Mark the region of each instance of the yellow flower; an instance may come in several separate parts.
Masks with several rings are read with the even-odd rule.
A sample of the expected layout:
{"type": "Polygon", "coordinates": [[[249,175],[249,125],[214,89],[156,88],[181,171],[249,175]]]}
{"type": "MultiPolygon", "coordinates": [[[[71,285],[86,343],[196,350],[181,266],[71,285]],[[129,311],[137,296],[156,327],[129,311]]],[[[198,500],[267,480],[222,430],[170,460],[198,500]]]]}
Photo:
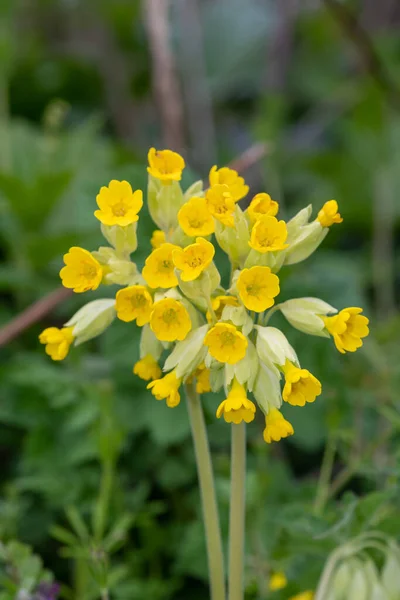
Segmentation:
{"type": "Polygon", "coordinates": [[[99,209],[94,212],[95,217],[103,224],[109,226],[118,225],[124,227],[138,221],[138,214],[143,205],[143,195],[141,190],[132,191],[131,185],[126,181],[111,180],[108,187],[102,186],[96,200],[99,209]]]}
{"type": "Polygon", "coordinates": [[[362,338],[368,336],[369,332],[368,324],[370,319],[361,314],[363,309],[356,307],[352,307],[341,310],[338,314],[331,317],[321,317],[325,324],[327,330],[332,335],[337,349],[342,353],[355,351],[363,345],[362,338]]]}
{"type": "Polygon", "coordinates": [[[161,377],[162,372],[157,362],[150,353],[146,355],[146,356],[134,364],[133,373],[140,377],[142,379],[146,381],[155,380],[161,377]]]}
{"type": "Polygon", "coordinates": [[[91,253],[86,250],[79,247],[72,247],[67,254],[64,255],[64,262],[66,266],[61,269],[60,276],[64,287],[72,289],[77,293],[81,293],[90,290],[96,290],[99,286],[102,280],[103,274],[103,269],[99,262],[93,257],[91,253]]]}
{"type": "Polygon", "coordinates": [[[154,230],[152,234],[151,240],[151,244],[154,249],[159,248],[160,246],[166,242],[165,233],[161,230],[154,230]]]}
{"type": "Polygon", "coordinates": [[[314,598],[314,592],[310,590],[306,591],[291,597],[289,600],[313,600],[314,598]]]}
{"type": "Polygon", "coordinates": [[[146,170],[154,177],[160,180],[164,183],[168,184],[174,181],[181,181],[182,172],[185,167],[185,161],[179,154],[170,150],[162,150],[158,151],[154,148],[151,148],[148,153],[148,158],[149,166],[146,170]]]}
{"type": "Polygon", "coordinates": [[[178,390],[181,384],[182,378],[177,378],[174,371],[173,370],[162,378],[153,381],[147,385],[147,389],[151,389],[151,391],[157,400],[161,400],[166,399],[167,406],[171,408],[176,407],[180,402],[180,395],[178,390]]]}
{"type": "Polygon", "coordinates": [[[241,271],[236,284],[241,299],[246,308],[258,312],[262,312],[274,304],[274,299],[280,292],[279,280],[278,276],[272,273],[270,268],[265,266],[252,266],[254,267],[244,269],[241,271]]]}
{"type": "Polygon", "coordinates": [[[227,185],[217,184],[207,190],[206,195],[206,201],[208,209],[213,216],[214,217],[223,224],[229,227],[234,227],[234,217],[235,203],[227,185]]]}
{"type": "Polygon", "coordinates": [[[209,354],[217,360],[223,363],[234,364],[240,361],[245,356],[248,343],[247,339],[234,325],[227,323],[218,323],[209,330],[204,339],[204,343],[208,348],[209,354]]]}
{"type": "Polygon", "coordinates": [[[172,298],[165,298],[154,304],[150,319],[150,326],[158,340],[172,342],[177,340],[181,341],[185,339],[192,327],[189,314],[184,305],[180,302],[172,298]]]}
{"type": "Polygon", "coordinates": [[[201,274],[212,262],[215,252],[214,245],[201,237],[197,237],[195,243],[192,244],[183,249],[179,248],[175,249],[172,254],[174,266],[181,272],[180,275],[182,281],[192,281],[198,278],[201,274]]]}
{"type": "Polygon", "coordinates": [[[244,421],[249,424],[255,417],[256,408],[255,404],[247,398],[245,388],[234,378],[232,386],[227,397],[219,406],[216,413],[217,418],[219,418],[223,415],[226,422],[238,424],[244,421]]]}
{"type": "Polygon", "coordinates": [[[208,208],[205,198],[199,197],[192,197],[189,201],[182,206],[178,213],[178,218],[179,224],[184,233],[190,237],[211,235],[215,231],[215,226],[213,218],[208,208]]]}
{"type": "Polygon", "coordinates": [[[257,220],[252,229],[249,245],[254,249],[262,253],[279,251],[284,249],[289,245],[285,243],[288,235],[286,224],[283,220],[279,221],[274,216],[264,215],[257,220]]]}
{"type": "Polygon", "coordinates": [[[151,295],[145,286],[141,285],[133,285],[120,290],[116,293],[116,309],[118,318],[123,321],[128,322],[136,320],[138,326],[142,326],[149,322],[153,304],[153,300],[151,295]]]}
{"type": "MultiPolygon", "coordinates": [[[[235,296],[221,295],[212,299],[212,307],[216,316],[217,320],[221,320],[223,309],[227,306],[239,306],[238,300],[235,296]]],[[[212,323],[213,320],[210,312],[207,310],[206,317],[208,322],[212,323]]]]}
{"type": "Polygon", "coordinates": [[[164,243],[158,248],[152,251],[148,258],[146,259],[142,274],[149,287],[154,288],[170,288],[178,285],[178,280],[175,274],[172,256],[173,251],[179,247],[170,243],[164,243]]]}
{"type": "Polygon", "coordinates": [[[287,579],[284,572],[276,572],[271,575],[269,582],[269,589],[272,591],[276,591],[285,588],[287,585],[287,579]]]}
{"type": "Polygon", "coordinates": [[[329,227],[334,224],[343,222],[343,219],[338,211],[338,204],[336,200],[331,200],[326,202],[318,214],[317,219],[320,223],[322,227],[329,227]]]}
{"type": "Polygon", "coordinates": [[[260,217],[264,215],[269,216],[274,216],[278,213],[279,207],[278,203],[271,199],[270,195],[265,193],[260,193],[255,195],[247,209],[247,212],[250,218],[251,222],[257,221],[260,217]]]}
{"type": "Polygon", "coordinates": [[[67,356],[70,347],[74,340],[74,337],[72,333],[74,327],[67,327],[60,329],[55,327],[46,328],[40,335],[39,338],[40,343],[45,345],[45,351],[53,360],[58,361],[62,360],[67,356]]]}
{"type": "Polygon", "coordinates": [[[228,186],[230,193],[236,203],[245,196],[246,196],[250,188],[245,183],[244,178],[239,176],[238,172],[232,169],[225,167],[218,169],[217,166],[213,166],[210,171],[209,175],[210,187],[212,187],[218,184],[224,184],[228,186]]]}
{"type": "Polygon", "coordinates": [[[265,423],[266,425],[263,434],[264,439],[266,443],[270,443],[274,441],[278,442],[283,438],[293,435],[294,431],[292,425],[284,418],[282,414],[278,409],[272,408],[266,416],[265,419],[265,423]]]}
{"type": "Polygon", "coordinates": [[[210,370],[206,367],[204,363],[201,363],[193,375],[196,377],[196,391],[200,394],[212,391],[211,390],[210,379],[210,370]]]}
{"type": "Polygon", "coordinates": [[[285,383],[282,394],[283,400],[294,406],[304,406],[306,402],[314,402],[317,396],[321,395],[322,389],[321,384],[317,378],[311,374],[308,370],[299,368],[288,360],[287,359],[285,364],[282,368],[285,375],[285,383]]]}

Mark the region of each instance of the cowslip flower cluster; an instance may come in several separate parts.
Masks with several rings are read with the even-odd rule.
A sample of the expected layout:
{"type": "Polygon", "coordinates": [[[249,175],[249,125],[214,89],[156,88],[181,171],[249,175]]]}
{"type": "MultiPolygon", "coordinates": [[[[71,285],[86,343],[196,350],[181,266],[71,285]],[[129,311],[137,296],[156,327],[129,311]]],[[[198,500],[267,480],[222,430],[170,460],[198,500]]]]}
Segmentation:
{"type": "Polygon", "coordinates": [[[65,255],[60,275],[64,286],[80,293],[111,285],[120,286],[114,298],[100,299],[88,303],[61,329],[51,327],[42,332],[40,340],[53,360],[63,360],[72,344],[79,344],[100,334],[117,318],[127,323],[134,322],[141,328],[140,359],[133,367],[133,372],[148,383],[147,387],[157,400],[165,400],[168,408],[179,405],[182,384],[194,381],[199,393],[224,390],[226,398],[216,409],[216,416],[229,423],[252,422],[259,408],[265,419],[264,440],[268,443],[293,435],[293,427],[282,414],[282,405],[302,406],[315,401],[322,391],[321,383],[310,371],[300,366],[298,356],[283,333],[268,324],[273,313],[279,310],[292,326],[307,334],[331,338],[340,353],[355,352],[368,334],[368,320],[356,306],[339,310],[317,298],[298,298],[276,304],[280,291],[279,270],[304,260],[317,249],[332,225],[342,221],[336,200],[327,201],[313,221],[311,205],[305,208],[287,222],[278,218],[279,206],[267,193],[259,193],[250,200],[244,211],[238,203],[250,192],[242,177],[234,169],[211,167],[208,186],[198,181],[184,191],[180,184],[185,162],[180,155],[170,150],[157,151],[153,148],[149,151],[147,202],[150,214],[157,227],[151,238],[152,249],[141,271],[131,257],[137,247],[137,225],[143,202],[143,190],[134,190],[128,182],[114,180],[100,190],[94,215],[101,222],[101,230],[109,245],[92,251],[73,246],[65,255]],[[231,278],[226,288],[222,287],[220,274],[214,262],[216,243],[226,253],[231,265],[231,278]]]}

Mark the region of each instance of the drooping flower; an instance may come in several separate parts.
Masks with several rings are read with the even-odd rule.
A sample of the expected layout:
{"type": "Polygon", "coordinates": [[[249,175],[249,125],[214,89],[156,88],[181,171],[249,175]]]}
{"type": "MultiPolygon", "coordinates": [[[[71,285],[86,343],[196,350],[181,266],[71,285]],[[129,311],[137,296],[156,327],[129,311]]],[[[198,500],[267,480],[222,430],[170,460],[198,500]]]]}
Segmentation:
{"type": "MultiPolygon", "coordinates": [[[[234,296],[224,295],[220,295],[212,299],[211,304],[215,314],[217,320],[220,320],[222,316],[223,310],[226,306],[239,306],[238,298],[234,296]]],[[[207,311],[206,316],[208,322],[211,323],[213,320],[210,311],[207,311]]]]}
{"type": "Polygon", "coordinates": [[[154,304],[150,319],[150,326],[156,337],[161,341],[173,342],[178,340],[181,341],[185,339],[192,326],[190,317],[188,312],[184,305],[176,299],[170,298],[164,298],[154,304]]]}
{"type": "Polygon", "coordinates": [[[338,211],[338,204],[336,200],[331,200],[326,202],[318,214],[317,219],[320,223],[322,227],[329,227],[334,224],[343,222],[343,219],[338,211]]]}
{"type": "Polygon", "coordinates": [[[272,591],[276,591],[285,588],[287,585],[287,579],[284,572],[280,571],[272,574],[269,581],[269,589],[272,591]]]}
{"type": "Polygon", "coordinates": [[[266,416],[265,419],[265,428],[263,432],[263,436],[266,443],[270,443],[273,441],[277,442],[284,438],[294,434],[293,426],[284,418],[282,414],[278,409],[272,408],[266,416]]]}
{"type": "Polygon", "coordinates": [[[65,327],[61,329],[55,327],[51,327],[46,329],[40,334],[39,339],[40,343],[45,345],[45,351],[54,361],[61,361],[67,356],[70,347],[74,340],[73,327],[65,327]]]}
{"type": "Polygon", "coordinates": [[[206,201],[208,209],[213,216],[214,217],[223,224],[228,227],[234,227],[234,218],[235,202],[229,190],[229,187],[223,184],[217,184],[207,190],[206,195],[206,201]]]}
{"type": "Polygon", "coordinates": [[[215,226],[213,218],[208,208],[205,198],[201,197],[193,197],[182,206],[178,213],[178,221],[180,226],[184,233],[190,237],[203,236],[211,235],[215,231],[215,226]]]}
{"type": "Polygon", "coordinates": [[[175,274],[172,256],[173,251],[179,247],[170,243],[164,243],[158,248],[152,251],[152,252],[145,261],[145,265],[142,271],[142,274],[149,287],[154,288],[170,288],[178,285],[178,280],[175,274]]]}
{"type": "Polygon", "coordinates": [[[196,390],[198,394],[206,393],[211,391],[210,378],[210,370],[206,367],[204,363],[201,363],[197,368],[193,376],[196,378],[196,390]]]}
{"type": "Polygon", "coordinates": [[[273,216],[266,215],[259,218],[254,225],[252,229],[249,243],[250,247],[261,253],[273,252],[285,249],[289,245],[285,243],[288,235],[286,224],[283,220],[279,221],[273,216]]]}
{"type": "Polygon", "coordinates": [[[167,149],[165,150],[157,150],[154,148],[150,148],[148,155],[148,159],[149,165],[147,169],[150,174],[157,179],[158,179],[167,184],[173,181],[180,181],[182,176],[182,172],[185,167],[185,160],[177,153],[167,149]]]}
{"type": "Polygon", "coordinates": [[[306,369],[301,369],[288,360],[287,359],[285,364],[282,368],[285,375],[285,383],[282,394],[283,400],[294,406],[304,406],[308,402],[314,402],[317,396],[321,395],[322,387],[318,379],[314,376],[306,369]]]}
{"type": "Polygon", "coordinates": [[[201,274],[212,262],[215,252],[214,245],[201,237],[196,238],[196,243],[191,244],[183,249],[177,248],[173,251],[172,256],[175,267],[179,270],[182,281],[192,281],[198,278],[201,274]]]}
{"type": "Polygon", "coordinates": [[[246,185],[243,177],[239,176],[238,172],[228,167],[225,167],[218,169],[217,166],[213,166],[210,171],[209,175],[210,187],[212,187],[218,184],[224,184],[228,186],[230,193],[234,200],[236,202],[246,196],[249,190],[249,186],[246,185]]]}
{"type": "Polygon", "coordinates": [[[278,276],[272,273],[270,268],[265,266],[252,266],[254,267],[244,269],[241,271],[236,284],[241,299],[246,308],[258,312],[262,312],[274,304],[274,299],[280,292],[279,280],[278,276]]]}
{"type": "Polygon", "coordinates": [[[245,356],[248,343],[247,338],[233,325],[229,323],[218,323],[209,330],[204,339],[204,343],[208,348],[209,354],[217,360],[223,363],[234,364],[240,361],[245,356]]]}
{"type": "Polygon", "coordinates": [[[119,290],[116,295],[116,309],[118,318],[123,321],[128,322],[136,320],[138,326],[142,326],[149,322],[153,304],[153,300],[151,295],[145,286],[141,285],[133,285],[119,290]]]}
{"type": "Polygon", "coordinates": [[[180,395],[178,391],[182,381],[182,378],[177,378],[174,370],[170,372],[162,378],[153,381],[147,385],[147,389],[150,389],[157,400],[161,400],[166,399],[167,406],[171,408],[176,407],[180,402],[180,395]]]}
{"type": "Polygon", "coordinates": [[[217,418],[219,418],[223,415],[226,422],[238,424],[244,421],[249,424],[255,417],[256,408],[255,404],[247,398],[246,391],[243,385],[242,385],[234,378],[232,386],[227,397],[219,406],[216,413],[217,418]]]}
{"type": "Polygon", "coordinates": [[[247,209],[247,213],[250,217],[250,221],[253,223],[260,219],[263,215],[268,216],[275,216],[278,212],[279,208],[279,204],[275,201],[271,199],[270,195],[265,193],[260,193],[255,195],[247,209]]]}
{"type": "Polygon", "coordinates": [[[96,198],[97,204],[100,210],[94,212],[95,217],[103,224],[109,226],[118,225],[124,227],[138,221],[138,214],[143,205],[143,194],[141,190],[132,191],[131,185],[126,181],[111,180],[107,188],[106,186],[101,187],[100,191],[96,198]]]}
{"type": "Polygon", "coordinates": [[[60,272],[60,276],[64,287],[72,289],[77,293],[82,293],[91,290],[96,290],[99,286],[102,280],[103,274],[103,269],[99,262],[93,257],[91,253],[84,249],[79,247],[72,247],[67,254],[63,256],[65,265],[60,272]]]}
{"type": "Polygon", "coordinates": [[[161,369],[157,362],[151,354],[148,354],[136,362],[133,368],[133,373],[142,379],[146,381],[155,380],[160,378],[162,373],[161,369]]]}
{"type": "Polygon", "coordinates": [[[152,234],[151,240],[151,244],[153,248],[154,249],[158,248],[167,241],[166,240],[166,239],[164,231],[160,230],[154,230],[152,234]]]}
{"type": "Polygon", "coordinates": [[[369,332],[368,324],[370,319],[361,314],[363,310],[357,307],[351,307],[342,310],[336,315],[330,317],[326,316],[321,316],[327,330],[333,337],[336,347],[341,353],[350,352],[354,352],[363,345],[362,338],[368,336],[369,332]]]}

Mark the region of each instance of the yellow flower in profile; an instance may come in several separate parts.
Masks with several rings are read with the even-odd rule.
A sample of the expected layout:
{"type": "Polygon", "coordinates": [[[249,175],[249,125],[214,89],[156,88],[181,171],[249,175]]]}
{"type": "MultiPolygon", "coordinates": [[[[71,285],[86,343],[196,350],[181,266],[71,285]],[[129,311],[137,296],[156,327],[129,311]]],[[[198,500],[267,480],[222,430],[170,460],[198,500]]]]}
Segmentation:
{"type": "Polygon", "coordinates": [[[185,160],[177,153],[167,149],[158,151],[154,148],[151,148],[148,153],[148,159],[149,165],[147,169],[149,174],[167,184],[173,181],[180,181],[182,176],[182,172],[185,167],[185,160]]]}
{"type": "Polygon", "coordinates": [[[162,378],[153,381],[147,385],[147,389],[150,389],[152,394],[154,395],[157,400],[161,400],[166,399],[167,406],[171,408],[176,407],[180,402],[179,388],[181,384],[182,378],[177,378],[174,370],[170,372],[162,378]]]}
{"type": "Polygon", "coordinates": [[[317,396],[321,395],[322,389],[321,384],[317,378],[311,374],[308,370],[299,368],[288,360],[287,359],[285,364],[282,368],[285,375],[285,383],[282,394],[283,400],[294,406],[304,406],[308,402],[314,402],[317,396]]]}
{"type": "Polygon", "coordinates": [[[275,216],[278,212],[279,208],[279,204],[275,201],[271,199],[270,195],[265,193],[260,193],[255,195],[247,209],[247,212],[252,223],[260,219],[263,215],[268,216],[275,216]]]}
{"type": "Polygon", "coordinates": [[[362,338],[368,336],[369,332],[368,324],[370,319],[361,314],[363,309],[356,307],[352,307],[341,310],[338,314],[331,317],[321,317],[325,324],[326,329],[333,337],[336,347],[341,353],[350,352],[354,352],[363,345],[362,338]]]}
{"type": "Polygon", "coordinates": [[[213,166],[210,171],[209,175],[210,187],[212,187],[218,184],[224,184],[228,186],[231,195],[235,202],[236,202],[246,196],[249,190],[249,186],[246,185],[243,177],[239,176],[238,172],[231,168],[225,167],[218,169],[217,166],[213,166]]]}
{"type": "Polygon", "coordinates": [[[269,589],[272,591],[276,591],[285,588],[287,585],[287,579],[284,572],[279,571],[272,574],[269,581],[269,589]]]}
{"type": "Polygon", "coordinates": [[[194,374],[196,381],[196,391],[200,394],[212,391],[211,390],[210,377],[210,370],[206,367],[204,363],[201,363],[197,368],[194,374]]]}
{"type": "Polygon", "coordinates": [[[184,233],[190,237],[211,235],[215,230],[215,226],[213,218],[208,208],[205,198],[201,197],[193,197],[181,207],[178,213],[178,218],[179,224],[184,233]]]}
{"type": "Polygon", "coordinates": [[[284,438],[294,434],[293,426],[284,418],[282,414],[278,409],[272,408],[266,416],[265,419],[265,428],[263,432],[263,437],[266,443],[270,443],[273,441],[277,442],[284,438]]]}
{"type": "Polygon", "coordinates": [[[67,327],[60,329],[55,327],[51,327],[46,329],[40,334],[39,339],[40,343],[45,345],[45,351],[53,360],[58,361],[62,360],[67,356],[70,347],[74,340],[73,332],[73,327],[67,327]]]}
{"type": "Polygon", "coordinates": [[[230,227],[234,227],[234,217],[235,203],[228,186],[221,184],[217,184],[207,190],[206,195],[206,201],[208,209],[213,216],[224,225],[230,227]]]}
{"type": "Polygon", "coordinates": [[[162,373],[161,369],[156,361],[151,354],[147,354],[147,355],[134,364],[133,373],[142,379],[146,381],[155,380],[160,378],[162,373]]]}
{"type": "MultiPolygon", "coordinates": [[[[220,320],[222,317],[223,309],[227,306],[239,306],[239,302],[236,296],[221,295],[212,299],[211,303],[217,320],[220,320]]],[[[210,311],[207,311],[206,316],[208,322],[212,323],[213,320],[210,311]]]]}
{"type": "Polygon", "coordinates": [[[79,247],[72,247],[67,254],[63,255],[65,266],[61,269],[60,274],[63,286],[70,289],[77,293],[82,293],[91,290],[96,290],[99,286],[102,280],[103,274],[103,269],[99,262],[93,257],[91,253],[86,250],[79,247]]]}
{"type": "Polygon", "coordinates": [[[209,330],[204,339],[204,343],[208,348],[209,354],[221,363],[235,364],[244,358],[248,344],[247,338],[233,325],[228,323],[218,323],[209,330]]]}
{"type": "Polygon", "coordinates": [[[274,304],[274,299],[280,292],[279,280],[278,276],[272,273],[270,268],[265,266],[252,266],[254,267],[244,269],[241,271],[236,284],[239,295],[246,308],[258,312],[262,312],[274,304]]]}
{"type": "Polygon", "coordinates": [[[154,249],[158,248],[163,244],[167,241],[166,240],[165,233],[161,230],[154,230],[152,234],[151,240],[151,244],[154,249]]]}
{"type": "Polygon", "coordinates": [[[232,386],[227,397],[219,406],[216,413],[217,418],[219,418],[223,415],[226,422],[229,423],[239,424],[243,421],[249,423],[254,420],[255,416],[256,408],[255,404],[247,398],[246,391],[243,385],[242,385],[234,378],[232,386]]]}
{"type": "Polygon", "coordinates": [[[126,181],[111,180],[107,188],[106,186],[101,187],[100,191],[96,198],[97,204],[100,210],[95,210],[94,215],[99,221],[105,225],[110,226],[116,225],[124,227],[138,221],[138,214],[143,205],[143,195],[141,190],[132,191],[131,185],[126,181]]]}
{"type": "Polygon", "coordinates": [[[173,251],[179,247],[170,243],[164,243],[158,248],[152,251],[152,252],[145,261],[145,265],[142,271],[142,274],[149,287],[154,288],[170,288],[178,285],[178,280],[174,271],[174,265],[172,257],[173,251]]]}
{"type": "Polygon", "coordinates": [[[177,300],[172,298],[164,298],[154,304],[150,319],[150,326],[156,337],[162,341],[172,342],[177,340],[181,341],[185,339],[192,326],[190,317],[188,312],[183,304],[177,300]]]}
{"type": "Polygon", "coordinates": [[[310,590],[306,591],[291,597],[289,600],[313,600],[314,598],[314,592],[310,590]]]}
{"type": "Polygon", "coordinates": [[[336,200],[331,200],[326,202],[318,214],[317,219],[320,223],[322,227],[329,227],[334,224],[343,222],[343,219],[338,211],[338,204],[336,200]]]}
{"type": "Polygon", "coordinates": [[[285,243],[288,235],[286,223],[283,220],[279,221],[273,216],[266,215],[260,217],[253,226],[249,243],[250,247],[262,253],[279,251],[284,249],[289,245],[285,243]]]}
{"type": "Polygon", "coordinates": [[[142,326],[149,322],[153,304],[153,300],[151,295],[145,286],[141,285],[133,285],[119,290],[116,295],[116,309],[118,318],[123,321],[128,322],[136,320],[138,326],[142,326]]]}
{"type": "Polygon", "coordinates": [[[172,256],[175,267],[179,270],[182,281],[192,281],[198,278],[201,274],[212,262],[215,252],[214,245],[201,237],[197,237],[195,243],[192,244],[183,249],[178,248],[173,251],[172,256]]]}

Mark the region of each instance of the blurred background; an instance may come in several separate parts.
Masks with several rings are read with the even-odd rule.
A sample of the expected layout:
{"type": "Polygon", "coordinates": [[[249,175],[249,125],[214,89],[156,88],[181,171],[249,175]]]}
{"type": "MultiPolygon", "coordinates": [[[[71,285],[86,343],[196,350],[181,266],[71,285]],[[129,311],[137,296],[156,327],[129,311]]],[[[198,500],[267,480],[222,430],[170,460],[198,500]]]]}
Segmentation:
{"type": "MultiPolygon", "coordinates": [[[[286,219],[311,202],[316,212],[326,200],[337,198],[344,223],[333,227],[324,244],[309,260],[281,272],[282,297],[318,296],[339,308],[362,305],[372,322],[372,334],[359,354],[342,357],[328,340],[303,336],[274,316],[297,349],[301,363],[323,381],[323,397],[302,411],[288,406],[285,413],[296,429],[292,439],[268,448],[263,442],[261,417],[249,426],[247,549],[247,600],[266,599],[270,573],[283,568],[289,580],[287,589],[271,593],[271,599],[284,600],[305,589],[314,589],[327,554],[339,543],[372,527],[400,538],[398,512],[400,401],[399,289],[400,267],[400,6],[396,0],[278,0],[1,0],[0,7],[0,482],[0,598],[71,599],[170,600],[207,598],[207,570],[195,466],[185,402],[172,411],[153,400],[142,381],[131,374],[138,355],[139,329],[117,321],[102,337],[74,350],[62,364],[52,363],[37,341],[43,327],[61,326],[85,299],[60,291],[58,274],[64,254],[72,244],[95,250],[102,242],[94,212],[96,192],[111,179],[126,179],[136,188],[145,189],[148,147],[169,147],[184,154],[188,166],[183,185],[208,176],[209,167],[238,159],[252,194],[266,190],[281,206],[280,216],[286,219]],[[52,574],[61,587],[45,585],[52,574]]],[[[218,400],[210,394],[204,402],[215,465],[224,536],[227,529],[229,490],[229,427],[214,418],[218,400]]],[[[140,266],[149,250],[152,223],[143,209],[136,260],[140,266]]]]}

